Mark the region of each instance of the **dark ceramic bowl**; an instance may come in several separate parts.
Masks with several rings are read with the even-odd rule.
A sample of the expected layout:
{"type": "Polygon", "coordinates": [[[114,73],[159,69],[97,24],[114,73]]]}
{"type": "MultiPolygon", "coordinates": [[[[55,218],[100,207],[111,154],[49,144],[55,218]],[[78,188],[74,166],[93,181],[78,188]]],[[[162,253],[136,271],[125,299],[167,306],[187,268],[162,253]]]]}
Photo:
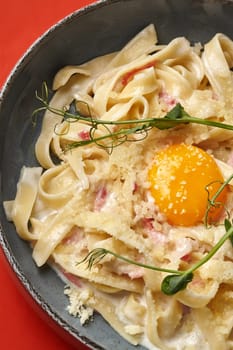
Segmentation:
{"type": "MultiPolygon", "coordinates": [[[[233,1],[206,0],[106,0],[97,3],[69,16],[46,32],[31,48],[20,61],[10,76],[2,91],[0,109],[0,179],[1,183],[0,202],[14,197],[20,169],[23,165],[32,166],[36,164],[34,153],[34,144],[39,132],[40,124],[35,132],[31,125],[31,113],[36,107],[35,91],[41,87],[42,81],[46,81],[50,87],[53,78],[58,69],[68,64],[79,64],[92,58],[119,49],[131,38],[144,27],[150,23],[154,23],[158,32],[158,36],[161,43],[166,43],[175,37],[184,35],[193,42],[200,41],[204,42],[208,40],[217,32],[222,32],[233,37],[233,1]]],[[[67,300],[63,293],[63,283],[49,267],[38,269],[32,261],[30,246],[17,236],[13,224],[7,222],[1,203],[0,212],[0,218],[2,229],[0,238],[2,247],[11,266],[21,283],[36,302],[73,340],[80,339],[93,349],[120,350],[130,350],[135,349],[114,332],[99,315],[95,315],[95,321],[84,327],[80,327],[79,320],[70,316],[66,310],[67,300]]],[[[143,349],[139,345],[138,350],[143,349]]]]}

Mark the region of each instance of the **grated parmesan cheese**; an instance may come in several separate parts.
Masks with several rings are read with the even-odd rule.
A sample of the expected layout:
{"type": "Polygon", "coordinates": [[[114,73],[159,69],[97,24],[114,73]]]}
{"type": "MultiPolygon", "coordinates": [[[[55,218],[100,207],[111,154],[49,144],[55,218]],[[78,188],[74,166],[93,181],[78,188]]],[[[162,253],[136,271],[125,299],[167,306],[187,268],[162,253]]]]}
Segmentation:
{"type": "Polygon", "coordinates": [[[81,290],[71,286],[67,286],[64,291],[64,294],[68,296],[70,304],[67,307],[68,312],[72,315],[76,317],[79,317],[81,325],[83,325],[92,319],[93,313],[94,310],[90,307],[86,305],[88,300],[89,300],[94,297],[93,296],[91,291],[87,289],[83,289],[81,290]]]}

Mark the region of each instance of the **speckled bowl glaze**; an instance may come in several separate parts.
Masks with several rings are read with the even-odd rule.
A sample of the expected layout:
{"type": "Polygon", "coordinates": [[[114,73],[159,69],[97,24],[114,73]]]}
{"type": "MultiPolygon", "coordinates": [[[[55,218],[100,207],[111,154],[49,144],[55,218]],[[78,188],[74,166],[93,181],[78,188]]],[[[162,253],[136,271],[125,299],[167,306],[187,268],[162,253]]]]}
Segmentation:
{"type": "MultiPolygon", "coordinates": [[[[46,32],[26,53],[19,62],[9,77],[1,93],[0,110],[0,199],[1,204],[0,211],[1,232],[0,241],[10,265],[20,284],[27,292],[28,298],[34,300],[36,305],[58,326],[59,331],[69,336],[75,345],[77,338],[88,345],[91,349],[120,350],[131,350],[136,349],[114,332],[111,328],[99,315],[95,315],[95,320],[85,327],[81,327],[78,319],[70,316],[66,310],[67,300],[63,293],[63,283],[56,274],[48,266],[38,269],[32,260],[30,246],[17,236],[13,224],[8,222],[5,217],[2,205],[3,200],[14,198],[21,165],[33,166],[37,163],[34,154],[34,144],[40,129],[39,121],[36,129],[32,129],[31,118],[31,113],[37,106],[35,91],[39,89],[45,80],[50,86],[53,78],[58,69],[68,64],[80,64],[94,57],[119,49],[131,38],[144,27],[150,23],[155,24],[160,42],[165,43],[178,36],[185,36],[193,42],[206,41],[217,32],[222,32],[233,37],[233,1],[207,0],[108,0],[98,2],[70,15],[46,32]]],[[[139,346],[137,350],[144,349],[139,346]]]]}

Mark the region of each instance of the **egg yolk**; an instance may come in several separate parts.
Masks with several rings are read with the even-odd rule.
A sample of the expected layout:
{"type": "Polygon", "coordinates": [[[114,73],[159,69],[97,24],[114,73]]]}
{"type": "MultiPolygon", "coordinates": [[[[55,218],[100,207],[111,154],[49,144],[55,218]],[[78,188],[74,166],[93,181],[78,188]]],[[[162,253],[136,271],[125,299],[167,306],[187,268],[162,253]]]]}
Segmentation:
{"type": "MultiPolygon", "coordinates": [[[[186,226],[192,226],[203,221],[207,209],[208,199],[215,195],[224,180],[220,170],[213,158],[203,150],[193,145],[176,144],[166,148],[158,153],[153,164],[148,173],[148,178],[151,185],[150,190],[159,209],[166,217],[168,222],[173,225],[186,226]]],[[[211,208],[208,217],[208,222],[216,222],[219,218],[223,210],[223,206],[219,205],[211,208]]],[[[215,200],[223,204],[226,202],[227,190],[226,186],[215,200]]]]}

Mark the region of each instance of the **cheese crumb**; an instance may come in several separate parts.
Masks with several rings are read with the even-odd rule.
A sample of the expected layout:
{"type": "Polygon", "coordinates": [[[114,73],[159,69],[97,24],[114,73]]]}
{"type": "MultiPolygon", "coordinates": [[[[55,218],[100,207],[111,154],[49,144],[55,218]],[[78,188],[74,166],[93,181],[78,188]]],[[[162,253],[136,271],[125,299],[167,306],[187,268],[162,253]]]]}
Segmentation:
{"type": "Polygon", "coordinates": [[[76,317],[79,317],[81,325],[83,325],[91,319],[93,315],[93,308],[87,306],[88,301],[90,301],[93,296],[91,291],[87,289],[82,290],[69,286],[67,286],[64,291],[64,294],[68,296],[69,298],[70,303],[67,307],[68,312],[72,315],[76,317]]]}

